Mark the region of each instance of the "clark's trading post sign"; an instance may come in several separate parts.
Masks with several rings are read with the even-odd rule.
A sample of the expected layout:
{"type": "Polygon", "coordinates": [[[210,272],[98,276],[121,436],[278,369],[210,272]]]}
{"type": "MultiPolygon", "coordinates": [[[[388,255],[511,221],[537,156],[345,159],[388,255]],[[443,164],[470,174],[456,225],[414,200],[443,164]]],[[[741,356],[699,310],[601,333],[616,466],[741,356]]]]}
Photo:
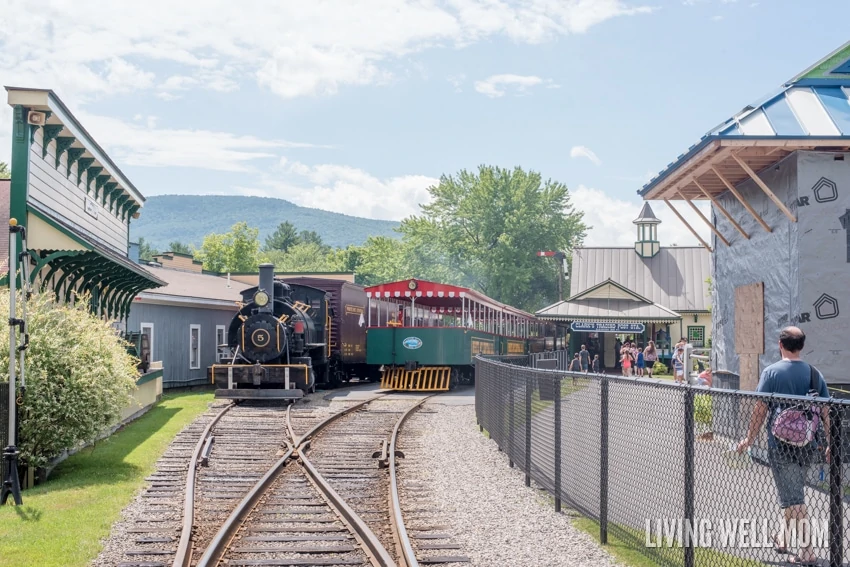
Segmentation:
{"type": "Polygon", "coordinates": [[[572,331],[581,332],[609,333],[626,334],[636,334],[645,332],[645,325],[642,323],[625,323],[603,322],[591,322],[573,321],[570,326],[572,331]]]}

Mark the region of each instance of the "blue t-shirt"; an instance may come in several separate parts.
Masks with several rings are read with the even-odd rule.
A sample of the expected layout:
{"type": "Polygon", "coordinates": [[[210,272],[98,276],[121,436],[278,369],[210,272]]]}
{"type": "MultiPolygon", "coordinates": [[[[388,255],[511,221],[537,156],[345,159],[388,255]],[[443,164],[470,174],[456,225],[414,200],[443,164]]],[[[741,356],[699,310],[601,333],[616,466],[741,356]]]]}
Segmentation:
{"type": "MultiPolygon", "coordinates": [[[[763,371],[756,391],[762,393],[774,393],[788,395],[807,396],[811,386],[811,376],[810,365],[801,360],[781,360],[767,367],[763,371]]],[[[785,404],[769,403],[769,407],[767,427],[768,435],[768,443],[769,447],[775,447],[775,440],[772,434],[772,428],[774,420],[785,404]]],[[[820,397],[830,397],[823,375],[817,370],[816,388],[820,397]]]]}

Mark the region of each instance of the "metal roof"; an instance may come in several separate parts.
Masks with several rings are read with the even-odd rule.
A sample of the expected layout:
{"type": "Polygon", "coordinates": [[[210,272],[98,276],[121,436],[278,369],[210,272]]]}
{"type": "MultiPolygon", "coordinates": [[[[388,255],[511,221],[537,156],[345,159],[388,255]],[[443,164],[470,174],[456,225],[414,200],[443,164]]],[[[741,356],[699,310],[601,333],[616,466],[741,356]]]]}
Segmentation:
{"type": "Polygon", "coordinates": [[[242,300],[241,291],[252,286],[231,279],[229,283],[227,279],[223,277],[181,270],[150,266],[144,268],[166,284],[161,287],[146,291],[139,295],[138,300],[142,301],[156,297],[163,298],[188,298],[198,300],[210,300],[218,302],[229,302],[233,304],[235,310],[235,302],[242,300]]]}
{"type": "MultiPolygon", "coordinates": [[[[686,151],[669,164],[637,193],[645,195],[712,143],[726,141],[743,142],[747,141],[788,140],[802,145],[809,140],[816,142],[815,146],[850,139],[850,43],[847,43],[802,73],[780,87],[777,91],[757,102],[747,106],[708,132],[686,151]]],[[[781,158],[785,154],[779,153],[774,157],[781,158]]]]}
{"type": "Polygon", "coordinates": [[[658,224],[662,222],[656,217],[649,203],[650,202],[645,202],[637,218],[632,222],[635,224],[649,223],[650,224],[658,224]]]}
{"type": "Polygon", "coordinates": [[[573,251],[570,290],[573,297],[610,279],[633,293],[661,306],[679,313],[693,311],[709,311],[708,280],[710,276],[710,253],[702,247],[663,247],[653,258],[642,258],[631,248],[577,248],[573,251]]]}
{"type": "Polygon", "coordinates": [[[590,320],[602,322],[636,321],[643,322],[653,321],[660,322],[674,322],[682,319],[679,314],[658,304],[619,299],[590,299],[588,300],[564,301],[540,310],[535,314],[540,318],[546,320],[590,320]]]}

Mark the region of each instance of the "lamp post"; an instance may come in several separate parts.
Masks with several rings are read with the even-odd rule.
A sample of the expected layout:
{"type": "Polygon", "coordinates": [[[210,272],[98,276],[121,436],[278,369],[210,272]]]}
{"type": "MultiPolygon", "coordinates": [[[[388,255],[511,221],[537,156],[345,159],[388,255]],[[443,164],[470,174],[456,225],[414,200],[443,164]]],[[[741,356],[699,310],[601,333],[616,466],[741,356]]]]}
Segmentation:
{"type": "MultiPolygon", "coordinates": [[[[28,283],[27,279],[28,255],[26,245],[26,228],[17,225],[16,219],[12,218],[9,222],[9,246],[8,277],[10,292],[10,315],[8,322],[10,327],[9,352],[9,397],[8,446],[3,449],[3,458],[6,462],[7,469],[0,495],[0,505],[4,505],[11,495],[16,505],[22,505],[22,501],[18,471],[18,460],[19,452],[16,446],[17,425],[16,421],[17,413],[16,355],[20,355],[20,366],[22,389],[24,382],[24,350],[29,346],[25,320],[16,318],[16,290],[18,261],[22,259],[24,268],[22,272],[22,287],[26,288],[28,283]],[[23,253],[19,256],[17,252],[17,233],[21,234],[23,253]],[[20,329],[24,343],[18,348],[17,343],[16,328],[20,329]]],[[[23,303],[25,313],[26,297],[23,303]]]]}
{"type": "Polygon", "coordinates": [[[558,293],[559,301],[563,301],[563,283],[564,275],[563,273],[564,269],[563,264],[566,258],[566,253],[559,251],[537,251],[537,257],[554,257],[558,263],[558,293]]]}

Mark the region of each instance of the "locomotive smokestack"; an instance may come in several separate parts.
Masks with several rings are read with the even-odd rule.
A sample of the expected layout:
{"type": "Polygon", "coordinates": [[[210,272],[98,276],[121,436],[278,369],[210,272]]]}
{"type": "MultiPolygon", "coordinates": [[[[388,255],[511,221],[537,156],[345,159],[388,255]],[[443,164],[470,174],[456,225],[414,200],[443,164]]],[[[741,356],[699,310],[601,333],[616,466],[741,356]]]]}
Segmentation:
{"type": "Polygon", "coordinates": [[[267,309],[261,309],[264,310],[273,311],[274,285],[274,265],[270,263],[264,263],[259,266],[259,289],[266,292],[270,300],[267,309]]]}

